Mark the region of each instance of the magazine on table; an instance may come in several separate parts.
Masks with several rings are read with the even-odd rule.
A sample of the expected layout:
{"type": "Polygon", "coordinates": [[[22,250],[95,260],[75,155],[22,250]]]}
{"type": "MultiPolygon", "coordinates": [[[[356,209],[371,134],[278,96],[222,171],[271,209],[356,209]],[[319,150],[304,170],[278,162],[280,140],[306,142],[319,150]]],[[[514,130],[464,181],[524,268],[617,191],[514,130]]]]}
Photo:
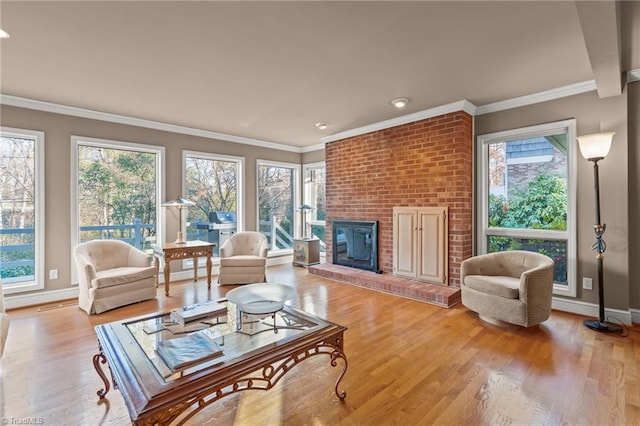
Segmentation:
{"type": "Polygon", "coordinates": [[[196,332],[179,337],[161,341],[157,343],[156,352],[173,373],[184,369],[199,362],[220,356],[224,353],[219,345],[212,339],[202,332],[196,332]]]}
{"type": "Polygon", "coordinates": [[[213,316],[226,314],[227,310],[226,304],[215,301],[209,301],[207,302],[184,306],[183,308],[179,308],[172,310],[170,315],[172,320],[181,325],[194,321],[213,316]]]}

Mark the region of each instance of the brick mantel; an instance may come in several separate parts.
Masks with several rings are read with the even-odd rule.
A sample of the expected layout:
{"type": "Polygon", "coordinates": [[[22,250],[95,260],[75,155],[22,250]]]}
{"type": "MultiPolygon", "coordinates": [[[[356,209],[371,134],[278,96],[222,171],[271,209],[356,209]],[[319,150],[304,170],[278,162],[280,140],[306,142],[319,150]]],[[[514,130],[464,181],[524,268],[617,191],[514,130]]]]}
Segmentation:
{"type": "Polygon", "coordinates": [[[378,264],[383,273],[392,274],[393,206],[449,206],[449,284],[459,286],[460,263],[472,254],[472,117],[464,111],[459,111],[329,143],[325,147],[327,176],[326,180],[327,206],[327,261],[331,262],[331,223],[333,219],[362,220],[378,220],[378,264]]]}

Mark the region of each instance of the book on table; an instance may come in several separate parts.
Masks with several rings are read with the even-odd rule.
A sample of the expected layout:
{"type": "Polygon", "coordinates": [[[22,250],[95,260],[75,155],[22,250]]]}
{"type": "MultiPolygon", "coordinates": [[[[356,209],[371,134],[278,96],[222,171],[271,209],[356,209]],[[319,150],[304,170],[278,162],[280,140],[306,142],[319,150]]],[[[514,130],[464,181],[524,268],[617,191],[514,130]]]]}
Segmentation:
{"type": "Polygon", "coordinates": [[[212,339],[202,332],[195,332],[184,336],[158,342],[156,348],[156,352],[171,371],[174,372],[185,369],[200,362],[223,355],[223,352],[219,345],[212,339]]]}
{"type": "Polygon", "coordinates": [[[213,301],[209,301],[207,302],[185,306],[182,308],[178,308],[171,311],[171,319],[181,325],[197,320],[214,316],[226,314],[227,308],[224,303],[213,301]]]}

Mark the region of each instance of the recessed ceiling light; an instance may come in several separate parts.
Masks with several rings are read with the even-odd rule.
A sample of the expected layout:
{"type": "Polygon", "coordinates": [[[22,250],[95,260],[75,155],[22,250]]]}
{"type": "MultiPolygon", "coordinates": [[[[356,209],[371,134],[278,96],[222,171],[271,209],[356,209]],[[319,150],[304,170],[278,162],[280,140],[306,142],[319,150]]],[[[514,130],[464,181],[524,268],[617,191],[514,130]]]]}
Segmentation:
{"type": "Polygon", "coordinates": [[[398,108],[402,108],[406,106],[408,102],[408,99],[406,98],[397,98],[390,101],[390,102],[394,107],[398,108]]]}
{"type": "Polygon", "coordinates": [[[0,30],[0,38],[1,38],[5,39],[10,37],[10,35],[5,31],[1,29],[0,30]]]}
{"type": "Polygon", "coordinates": [[[315,124],[318,129],[323,130],[327,128],[328,126],[328,124],[327,123],[319,122],[315,124]]]}

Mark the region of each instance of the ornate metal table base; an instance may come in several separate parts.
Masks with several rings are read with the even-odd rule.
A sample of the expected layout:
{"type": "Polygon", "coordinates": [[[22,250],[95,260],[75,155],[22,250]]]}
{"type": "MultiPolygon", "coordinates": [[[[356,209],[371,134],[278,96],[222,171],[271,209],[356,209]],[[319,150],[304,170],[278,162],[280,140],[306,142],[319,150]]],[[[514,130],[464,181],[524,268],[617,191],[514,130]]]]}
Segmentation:
{"type": "Polygon", "coordinates": [[[232,394],[248,390],[271,390],[285,374],[306,359],[320,355],[328,355],[331,367],[337,367],[341,359],[343,366],[335,383],[334,392],[340,401],[344,401],[347,393],[340,388],[340,383],[346,372],[348,364],[343,348],[343,337],[344,327],[333,325],[323,331],[319,331],[317,336],[302,334],[299,344],[295,338],[286,350],[282,348],[269,349],[258,356],[247,358],[220,370],[212,369],[209,373],[202,375],[206,370],[178,379],[185,380],[185,385],[174,389],[169,400],[165,391],[157,394],[162,397],[162,404],[148,404],[155,398],[147,399],[147,408],[136,408],[139,404],[131,405],[132,389],[140,390],[146,384],[133,378],[140,376],[128,374],[137,367],[129,363],[121,347],[112,346],[118,341],[110,339],[103,325],[97,327],[99,347],[99,352],[93,356],[93,363],[97,373],[105,386],[96,393],[102,401],[110,390],[109,381],[101,364],[108,364],[114,389],[120,389],[127,404],[133,425],[183,424],[202,410],[220,399],[232,394]],[[198,381],[200,385],[191,387],[192,381],[198,381]]]}

